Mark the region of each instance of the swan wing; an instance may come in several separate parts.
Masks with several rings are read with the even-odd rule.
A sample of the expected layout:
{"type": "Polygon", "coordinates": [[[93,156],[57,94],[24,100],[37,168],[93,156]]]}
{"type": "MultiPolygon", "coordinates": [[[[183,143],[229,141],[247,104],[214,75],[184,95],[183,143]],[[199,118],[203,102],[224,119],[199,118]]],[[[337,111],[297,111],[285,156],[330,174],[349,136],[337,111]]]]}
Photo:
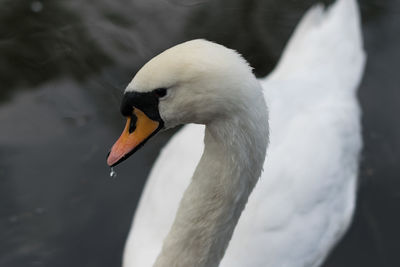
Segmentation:
{"type": "Polygon", "coordinates": [[[360,119],[360,109],[356,96],[356,92],[364,69],[365,57],[363,49],[358,9],[355,1],[347,0],[339,0],[333,6],[326,10],[319,6],[312,8],[301,21],[288,44],[276,69],[262,83],[270,113],[270,144],[262,176],[250,197],[246,208],[243,212],[221,265],[222,266],[260,266],[315,267],[320,266],[330,251],[346,231],[351,221],[355,203],[359,156],[362,145],[360,119]]]}

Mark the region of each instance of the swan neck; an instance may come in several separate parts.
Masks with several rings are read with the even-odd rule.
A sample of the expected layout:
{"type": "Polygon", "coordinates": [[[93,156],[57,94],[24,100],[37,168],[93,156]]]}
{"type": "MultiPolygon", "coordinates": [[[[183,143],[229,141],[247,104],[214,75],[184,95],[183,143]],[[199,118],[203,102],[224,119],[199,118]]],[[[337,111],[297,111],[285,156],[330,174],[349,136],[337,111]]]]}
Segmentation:
{"type": "MultiPolygon", "coordinates": [[[[263,97],[261,97],[261,110],[254,110],[253,114],[247,114],[213,122],[206,125],[205,136],[205,146],[203,154],[190,183],[183,196],[174,222],[169,233],[164,241],[162,250],[154,266],[159,267],[189,266],[204,267],[217,267],[223,257],[241,213],[245,206],[251,192],[260,176],[265,156],[268,137],[267,113],[263,97]]],[[[251,112],[251,108],[246,111],[251,112]]]]}

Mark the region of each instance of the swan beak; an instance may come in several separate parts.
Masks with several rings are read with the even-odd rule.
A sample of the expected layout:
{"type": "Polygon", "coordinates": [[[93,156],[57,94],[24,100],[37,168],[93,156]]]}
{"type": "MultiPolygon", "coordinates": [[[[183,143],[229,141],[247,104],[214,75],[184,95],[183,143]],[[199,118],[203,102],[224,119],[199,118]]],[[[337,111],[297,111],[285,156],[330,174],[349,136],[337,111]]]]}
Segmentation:
{"type": "Polygon", "coordinates": [[[161,129],[160,122],[152,120],[147,116],[140,110],[134,107],[132,116],[127,117],[127,121],[124,129],[120,137],[112,147],[110,152],[107,158],[107,164],[110,166],[114,166],[118,164],[127,158],[131,155],[143,145],[147,140],[161,129]]]}

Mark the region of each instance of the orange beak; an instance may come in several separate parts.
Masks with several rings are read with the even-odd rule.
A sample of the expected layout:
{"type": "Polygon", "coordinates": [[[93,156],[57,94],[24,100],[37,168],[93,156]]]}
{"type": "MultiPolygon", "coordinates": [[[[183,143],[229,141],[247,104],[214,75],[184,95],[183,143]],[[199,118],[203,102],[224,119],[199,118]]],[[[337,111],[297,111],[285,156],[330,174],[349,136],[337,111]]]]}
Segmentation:
{"type": "Polygon", "coordinates": [[[147,116],[140,110],[134,107],[132,116],[136,116],[136,125],[131,126],[132,117],[128,117],[125,127],[120,137],[112,147],[110,152],[107,158],[107,164],[110,166],[114,166],[121,162],[127,158],[143,145],[148,139],[160,130],[160,122],[152,120],[147,116]]]}

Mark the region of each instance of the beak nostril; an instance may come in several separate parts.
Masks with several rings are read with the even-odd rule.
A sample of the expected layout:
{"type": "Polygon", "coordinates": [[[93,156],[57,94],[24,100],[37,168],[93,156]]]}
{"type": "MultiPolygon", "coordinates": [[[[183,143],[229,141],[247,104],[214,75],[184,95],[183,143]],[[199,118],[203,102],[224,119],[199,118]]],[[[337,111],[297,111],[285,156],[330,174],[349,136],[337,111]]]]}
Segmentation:
{"type": "Polygon", "coordinates": [[[131,133],[135,131],[136,127],[137,118],[135,114],[132,114],[131,117],[129,128],[129,133],[131,133]]]}

